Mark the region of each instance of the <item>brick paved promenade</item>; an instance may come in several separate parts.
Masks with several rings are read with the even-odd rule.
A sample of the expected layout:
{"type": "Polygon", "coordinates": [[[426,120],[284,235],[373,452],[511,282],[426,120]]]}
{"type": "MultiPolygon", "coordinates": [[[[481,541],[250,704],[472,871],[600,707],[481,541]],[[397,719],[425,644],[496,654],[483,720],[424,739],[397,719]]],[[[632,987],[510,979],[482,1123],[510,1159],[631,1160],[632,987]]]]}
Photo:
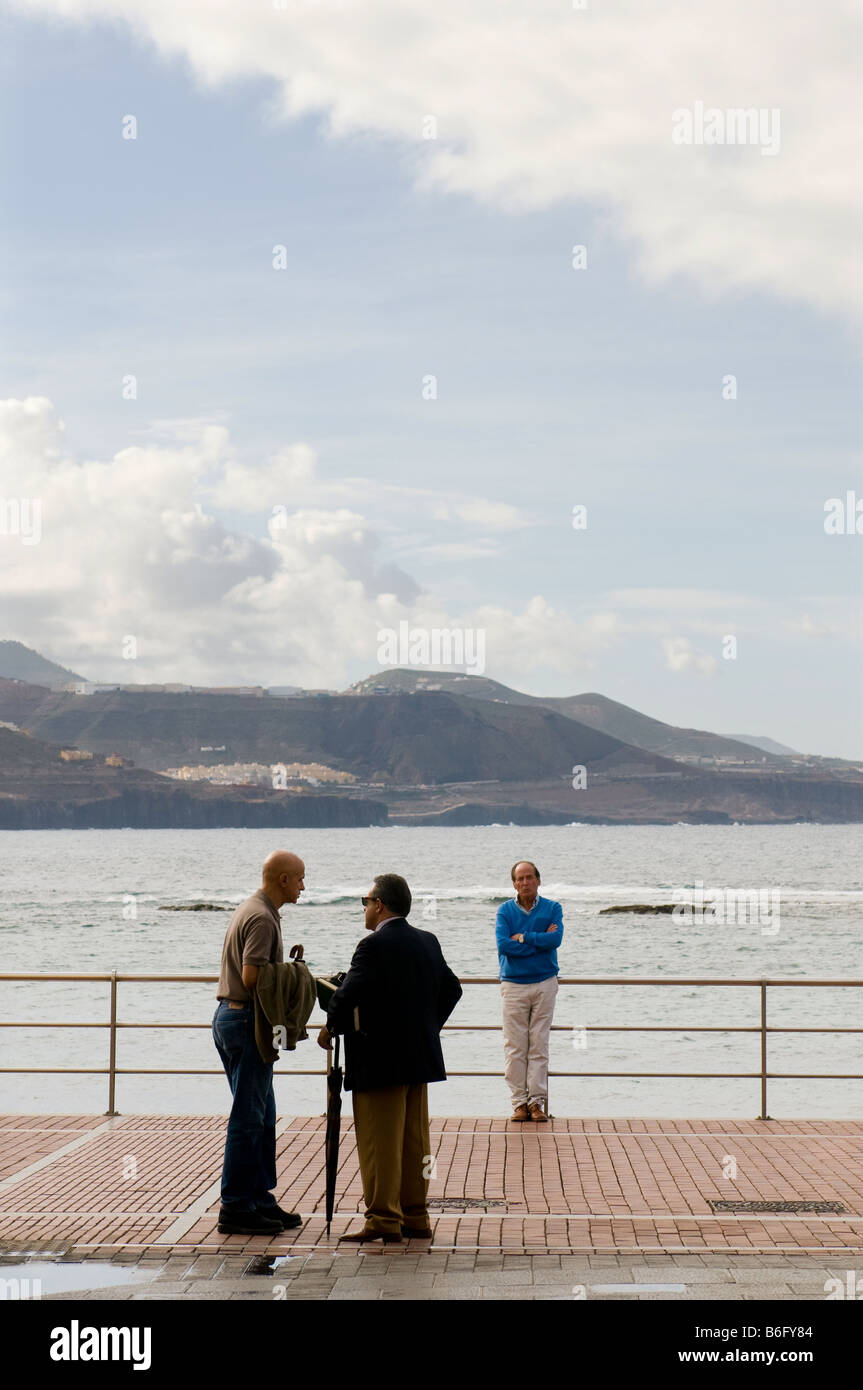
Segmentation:
{"type": "MultiPolygon", "coordinates": [[[[434,1254],[500,1256],[807,1255],[860,1261],[863,1251],[863,1121],[779,1121],[555,1119],[546,1125],[515,1125],[503,1119],[450,1118],[431,1120],[437,1171],[430,1187],[434,1254]],[[839,1203],[843,1212],[714,1213],[709,1203],[722,1200],[839,1203]]],[[[279,1203],[305,1217],[302,1228],[273,1240],[218,1235],[217,1219],[225,1118],[215,1116],[0,1116],[0,1252],[64,1252],[77,1258],[222,1256],[284,1255],[334,1252],[338,1234],[359,1228],[362,1199],[349,1105],[344,1119],[336,1214],[328,1242],[323,1215],[323,1119],[286,1116],[278,1125],[279,1203]]],[[[426,1254],[427,1242],[387,1248],[387,1259],[426,1254]]],[[[363,1247],[365,1258],[383,1247],[363,1247]]]]}

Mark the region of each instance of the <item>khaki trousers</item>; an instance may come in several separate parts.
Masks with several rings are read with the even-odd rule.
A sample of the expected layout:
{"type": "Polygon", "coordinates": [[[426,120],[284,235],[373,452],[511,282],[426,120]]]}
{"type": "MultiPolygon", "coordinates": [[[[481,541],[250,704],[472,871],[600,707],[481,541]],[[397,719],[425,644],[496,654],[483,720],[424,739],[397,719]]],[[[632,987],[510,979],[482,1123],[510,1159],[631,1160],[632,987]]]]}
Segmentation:
{"type": "Polygon", "coordinates": [[[518,983],[506,981],[501,983],[503,1033],[505,1057],[505,1077],[511,1092],[513,1109],[522,1104],[546,1104],[548,1089],[548,1054],[550,1030],[558,987],[557,976],[537,983],[518,983]]]}
{"type": "Polygon", "coordinates": [[[431,1158],[427,1090],[427,1083],[352,1092],[354,1123],[363,1188],[366,1228],[389,1234],[399,1234],[403,1225],[418,1229],[428,1227],[427,1192],[431,1158]]]}

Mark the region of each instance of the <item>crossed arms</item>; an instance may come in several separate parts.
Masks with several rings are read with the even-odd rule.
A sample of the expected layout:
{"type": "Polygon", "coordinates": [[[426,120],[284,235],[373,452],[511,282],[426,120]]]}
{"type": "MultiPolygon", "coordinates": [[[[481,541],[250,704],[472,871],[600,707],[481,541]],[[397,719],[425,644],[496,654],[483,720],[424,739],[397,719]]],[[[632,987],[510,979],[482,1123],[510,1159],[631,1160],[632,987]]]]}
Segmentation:
{"type": "Polygon", "coordinates": [[[558,903],[553,910],[553,922],[543,931],[526,931],[511,935],[511,923],[507,922],[504,910],[506,904],[502,904],[498,910],[496,922],[496,940],[499,953],[506,956],[525,956],[533,954],[537,951],[552,951],[561,945],[563,930],[562,913],[558,903]]]}

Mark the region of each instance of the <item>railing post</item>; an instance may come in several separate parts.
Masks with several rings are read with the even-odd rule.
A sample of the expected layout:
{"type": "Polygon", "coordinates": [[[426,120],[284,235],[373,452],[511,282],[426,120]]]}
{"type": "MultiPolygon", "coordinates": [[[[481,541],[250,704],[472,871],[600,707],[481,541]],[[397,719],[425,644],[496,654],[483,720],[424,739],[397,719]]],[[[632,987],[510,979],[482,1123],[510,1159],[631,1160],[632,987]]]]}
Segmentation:
{"type": "Polygon", "coordinates": [[[762,978],[760,986],[761,1020],[761,1113],[758,1119],[767,1120],[771,1118],[767,1112],[767,981],[762,978]]]}
{"type": "Polygon", "coordinates": [[[115,1104],[116,1064],[116,1035],[117,1013],[117,973],[115,969],[111,974],[110,1009],[109,1064],[109,1102],[108,1109],[105,1113],[110,1116],[116,1115],[115,1104]]]}

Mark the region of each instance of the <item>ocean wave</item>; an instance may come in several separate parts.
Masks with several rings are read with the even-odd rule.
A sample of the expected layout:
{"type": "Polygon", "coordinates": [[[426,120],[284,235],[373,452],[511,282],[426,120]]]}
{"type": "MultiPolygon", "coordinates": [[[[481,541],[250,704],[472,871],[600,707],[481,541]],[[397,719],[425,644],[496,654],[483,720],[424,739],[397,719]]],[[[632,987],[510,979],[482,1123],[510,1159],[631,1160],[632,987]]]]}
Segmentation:
{"type": "MultiPolygon", "coordinates": [[[[674,902],[676,894],[700,889],[706,894],[720,894],[725,891],[746,892],[779,890],[781,902],[787,904],[828,903],[854,904],[863,902],[863,889],[822,889],[750,882],[724,882],[717,878],[700,882],[639,884],[602,883],[598,884],[541,883],[541,897],[587,905],[596,902],[674,902]]],[[[499,904],[513,898],[513,891],[502,886],[479,884],[438,887],[421,883],[411,887],[415,903],[433,897],[439,902],[470,902],[499,904]]],[[[233,909],[247,896],[241,893],[185,892],[181,895],[129,891],[129,895],[140,906],[156,903],[163,905],[207,901],[233,909]]],[[[323,906],[358,905],[368,890],[368,882],[361,885],[306,889],[296,906],[323,906]]],[[[92,907],[96,898],[89,896],[64,900],[66,909],[92,907]]],[[[123,893],[108,893],[97,900],[107,904],[123,904],[127,899],[123,893]]],[[[14,906],[39,906],[23,899],[14,906]]]]}

